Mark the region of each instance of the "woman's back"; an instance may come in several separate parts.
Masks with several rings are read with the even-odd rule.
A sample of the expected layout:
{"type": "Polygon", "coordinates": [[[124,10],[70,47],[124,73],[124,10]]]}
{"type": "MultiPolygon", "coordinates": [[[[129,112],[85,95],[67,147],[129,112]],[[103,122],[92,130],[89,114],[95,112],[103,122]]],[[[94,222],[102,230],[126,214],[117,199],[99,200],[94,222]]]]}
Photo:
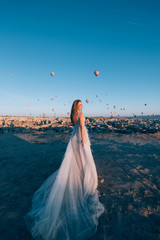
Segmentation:
{"type": "Polygon", "coordinates": [[[75,126],[76,125],[80,125],[80,117],[82,116],[85,122],[85,118],[82,112],[78,112],[76,116],[77,122],[73,125],[75,126]]]}

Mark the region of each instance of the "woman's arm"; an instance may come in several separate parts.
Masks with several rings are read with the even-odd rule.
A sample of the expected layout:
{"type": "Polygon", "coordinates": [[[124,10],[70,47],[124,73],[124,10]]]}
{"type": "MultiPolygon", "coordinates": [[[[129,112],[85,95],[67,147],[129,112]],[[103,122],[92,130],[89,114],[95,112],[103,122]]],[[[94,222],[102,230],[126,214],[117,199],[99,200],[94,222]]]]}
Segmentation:
{"type": "Polygon", "coordinates": [[[82,112],[80,115],[80,123],[81,129],[82,141],[82,145],[83,147],[85,142],[84,139],[84,117],[82,112]]]}

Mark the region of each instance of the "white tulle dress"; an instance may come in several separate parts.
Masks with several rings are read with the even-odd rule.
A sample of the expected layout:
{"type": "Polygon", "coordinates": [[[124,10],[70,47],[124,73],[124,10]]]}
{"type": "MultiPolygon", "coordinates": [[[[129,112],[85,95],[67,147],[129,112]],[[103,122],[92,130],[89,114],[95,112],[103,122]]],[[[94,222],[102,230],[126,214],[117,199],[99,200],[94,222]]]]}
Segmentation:
{"type": "Polygon", "coordinates": [[[77,123],[75,124],[62,161],[60,168],[51,174],[34,194],[32,200],[32,209],[23,217],[27,228],[35,239],[54,240],[81,240],[88,239],[94,235],[97,231],[98,219],[105,209],[103,204],[99,200],[98,196],[99,192],[97,188],[98,184],[98,180],[96,168],[90,146],[90,142],[86,126],[84,126],[85,132],[85,143],[83,147],[81,140],[82,140],[79,113],[77,116],[77,123]]]}

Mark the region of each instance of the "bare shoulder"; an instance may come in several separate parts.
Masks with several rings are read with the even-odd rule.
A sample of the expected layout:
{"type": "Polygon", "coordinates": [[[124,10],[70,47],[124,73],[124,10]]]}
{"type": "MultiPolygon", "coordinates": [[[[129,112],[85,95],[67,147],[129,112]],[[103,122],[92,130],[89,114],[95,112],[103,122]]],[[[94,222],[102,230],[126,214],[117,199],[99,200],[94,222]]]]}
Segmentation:
{"type": "Polygon", "coordinates": [[[80,112],[79,115],[80,118],[84,118],[84,116],[82,112],[80,112]]]}
{"type": "Polygon", "coordinates": [[[84,126],[85,119],[83,113],[81,112],[79,113],[80,125],[81,127],[84,126]]]}

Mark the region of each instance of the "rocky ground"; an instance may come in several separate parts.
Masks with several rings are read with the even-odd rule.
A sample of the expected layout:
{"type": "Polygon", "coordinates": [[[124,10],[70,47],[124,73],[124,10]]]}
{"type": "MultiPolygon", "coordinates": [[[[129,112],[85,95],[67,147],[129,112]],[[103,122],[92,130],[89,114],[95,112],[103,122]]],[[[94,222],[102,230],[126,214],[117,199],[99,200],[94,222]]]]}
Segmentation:
{"type": "MultiPolygon", "coordinates": [[[[105,205],[105,211],[100,217],[96,235],[91,240],[156,240],[160,239],[160,143],[159,120],[153,119],[128,119],[86,118],[86,125],[88,130],[91,143],[91,147],[97,170],[99,182],[98,188],[100,201],[105,205]]],[[[26,228],[23,219],[24,215],[27,213],[31,206],[31,200],[34,192],[52,172],[59,168],[72,132],[72,126],[69,118],[58,118],[54,119],[48,118],[16,117],[0,117],[0,197],[0,240],[31,240],[32,238],[26,228]]]]}
{"type": "MultiPolygon", "coordinates": [[[[85,123],[88,130],[100,133],[114,132],[123,133],[133,133],[137,132],[144,133],[153,133],[160,132],[160,119],[150,119],[126,118],[90,118],[86,117],[85,123]]],[[[57,132],[71,132],[73,127],[71,123],[70,118],[56,118],[24,117],[20,117],[0,116],[0,133],[4,133],[12,131],[17,132],[30,132],[50,130],[57,132]]]]}

